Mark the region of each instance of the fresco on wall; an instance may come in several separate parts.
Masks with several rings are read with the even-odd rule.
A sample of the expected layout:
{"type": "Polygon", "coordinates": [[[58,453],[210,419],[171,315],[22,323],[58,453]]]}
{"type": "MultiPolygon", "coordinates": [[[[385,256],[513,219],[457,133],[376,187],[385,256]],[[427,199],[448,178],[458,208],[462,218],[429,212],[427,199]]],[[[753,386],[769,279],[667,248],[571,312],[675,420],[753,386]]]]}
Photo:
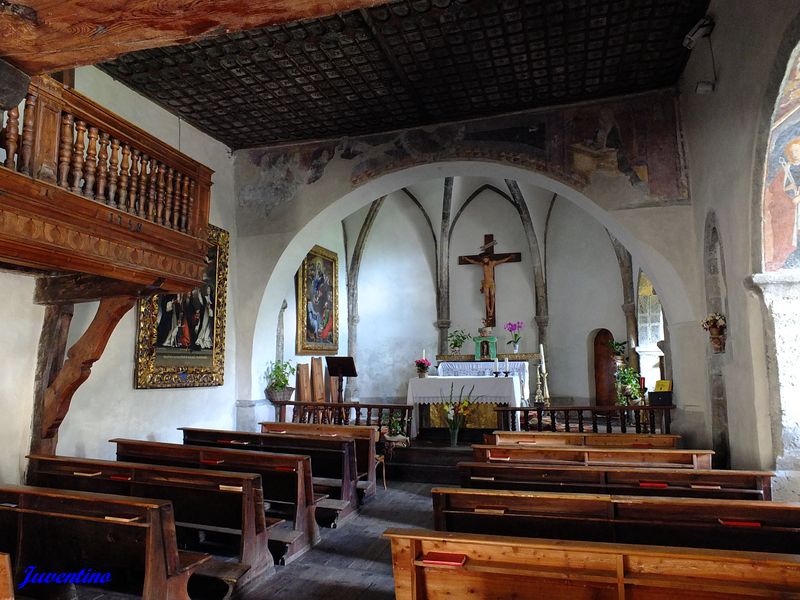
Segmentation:
{"type": "Polygon", "coordinates": [[[763,231],[764,265],[766,271],[800,268],[800,252],[798,248],[798,231],[800,227],[800,211],[797,206],[800,201],[800,48],[795,54],[781,89],[771,127],[765,173],[763,212],[763,231]]]}

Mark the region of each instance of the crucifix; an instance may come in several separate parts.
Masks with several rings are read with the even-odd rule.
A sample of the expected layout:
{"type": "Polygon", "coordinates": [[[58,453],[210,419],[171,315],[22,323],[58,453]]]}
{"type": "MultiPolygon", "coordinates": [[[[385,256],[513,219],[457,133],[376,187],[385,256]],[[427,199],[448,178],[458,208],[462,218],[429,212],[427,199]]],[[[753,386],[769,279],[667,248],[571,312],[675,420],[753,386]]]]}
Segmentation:
{"type": "Polygon", "coordinates": [[[484,243],[480,248],[480,254],[468,256],[459,256],[459,265],[473,264],[483,266],[483,276],[480,291],[484,296],[485,302],[485,313],[484,326],[489,327],[496,326],[495,315],[495,286],[494,269],[499,264],[522,261],[520,252],[493,254],[492,249],[497,244],[492,234],[485,234],[484,243]]]}

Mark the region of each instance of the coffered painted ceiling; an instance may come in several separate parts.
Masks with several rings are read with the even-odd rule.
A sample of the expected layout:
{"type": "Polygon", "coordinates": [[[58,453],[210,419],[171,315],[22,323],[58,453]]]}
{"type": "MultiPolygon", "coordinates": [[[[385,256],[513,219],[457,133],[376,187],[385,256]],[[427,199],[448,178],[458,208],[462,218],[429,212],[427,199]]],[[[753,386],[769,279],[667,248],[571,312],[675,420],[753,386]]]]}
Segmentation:
{"type": "Polygon", "coordinates": [[[235,149],[315,139],[350,136],[650,90],[676,83],[689,57],[682,38],[705,13],[709,0],[396,0],[387,4],[325,17],[223,35],[180,46],[162,47],[123,55],[98,67],[235,149]]]}

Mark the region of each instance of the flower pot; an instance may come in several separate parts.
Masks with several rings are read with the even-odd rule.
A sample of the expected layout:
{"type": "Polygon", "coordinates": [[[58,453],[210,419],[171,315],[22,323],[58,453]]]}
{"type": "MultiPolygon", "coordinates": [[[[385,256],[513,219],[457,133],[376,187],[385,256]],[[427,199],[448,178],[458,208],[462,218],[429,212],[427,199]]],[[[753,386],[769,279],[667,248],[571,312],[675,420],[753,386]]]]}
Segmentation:
{"type": "Polygon", "coordinates": [[[290,401],[295,388],[290,387],[286,387],[285,389],[280,390],[273,388],[268,388],[265,390],[265,394],[268,399],[273,402],[290,401]]]}
{"type": "Polygon", "coordinates": [[[518,354],[520,345],[519,343],[514,343],[513,345],[512,343],[513,352],[514,354],[518,354]]]}
{"type": "Polygon", "coordinates": [[[417,372],[418,378],[425,378],[428,376],[428,372],[426,371],[419,371],[417,372]]]}

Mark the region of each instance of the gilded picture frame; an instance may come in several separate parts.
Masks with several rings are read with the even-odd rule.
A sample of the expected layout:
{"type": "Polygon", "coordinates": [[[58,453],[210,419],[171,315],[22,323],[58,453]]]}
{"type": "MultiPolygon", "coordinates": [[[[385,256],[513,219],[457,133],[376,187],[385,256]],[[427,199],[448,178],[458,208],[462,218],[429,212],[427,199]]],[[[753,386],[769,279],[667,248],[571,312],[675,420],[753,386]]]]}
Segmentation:
{"type": "Polygon", "coordinates": [[[297,319],[296,340],[296,355],[313,355],[334,354],[338,353],[338,257],[336,253],[319,246],[314,246],[304,260],[296,276],[297,319]]]}
{"type": "Polygon", "coordinates": [[[202,387],[221,386],[224,380],[225,335],[229,245],[229,232],[209,224],[209,251],[203,285],[186,294],[157,294],[138,300],[136,359],[134,383],[136,389],[202,387]]]}

